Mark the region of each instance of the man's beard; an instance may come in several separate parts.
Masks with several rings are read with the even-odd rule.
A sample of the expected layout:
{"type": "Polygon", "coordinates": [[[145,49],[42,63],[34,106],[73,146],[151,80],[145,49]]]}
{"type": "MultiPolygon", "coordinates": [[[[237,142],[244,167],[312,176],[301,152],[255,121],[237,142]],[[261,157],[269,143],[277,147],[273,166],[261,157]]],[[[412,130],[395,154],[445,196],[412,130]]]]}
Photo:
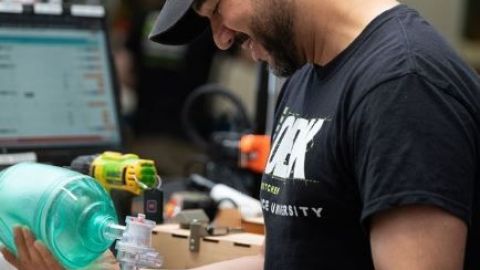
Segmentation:
{"type": "Polygon", "coordinates": [[[265,48],[271,57],[270,67],[275,75],[285,77],[292,75],[298,69],[305,63],[299,55],[298,49],[295,43],[294,31],[293,28],[294,20],[293,15],[294,11],[292,2],[289,0],[262,0],[258,1],[254,1],[258,11],[257,15],[252,18],[251,25],[254,36],[253,38],[259,41],[261,45],[265,48]]]}

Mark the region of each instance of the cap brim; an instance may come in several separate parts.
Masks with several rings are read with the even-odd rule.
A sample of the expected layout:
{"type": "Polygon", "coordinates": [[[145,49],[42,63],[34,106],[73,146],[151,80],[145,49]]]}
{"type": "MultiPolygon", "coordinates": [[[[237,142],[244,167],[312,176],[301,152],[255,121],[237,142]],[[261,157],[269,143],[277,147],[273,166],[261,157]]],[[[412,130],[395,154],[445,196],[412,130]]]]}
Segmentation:
{"type": "Polygon", "coordinates": [[[182,45],[190,42],[200,35],[208,26],[208,19],[199,16],[191,7],[194,0],[167,0],[162,9],[149,36],[149,39],[155,42],[170,45],[182,45]]]}

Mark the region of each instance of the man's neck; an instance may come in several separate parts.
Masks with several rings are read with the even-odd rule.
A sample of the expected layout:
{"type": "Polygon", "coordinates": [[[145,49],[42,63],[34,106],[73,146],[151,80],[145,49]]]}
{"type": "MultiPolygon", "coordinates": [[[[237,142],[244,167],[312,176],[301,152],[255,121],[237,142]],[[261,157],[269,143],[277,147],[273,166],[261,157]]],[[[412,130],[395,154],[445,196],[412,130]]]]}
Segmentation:
{"type": "Polygon", "coordinates": [[[362,32],[372,20],[385,11],[390,9],[399,4],[396,0],[296,0],[295,17],[295,21],[296,41],[301,54],[307,62],[324,66],[331,61],[350,45],[362,32]]]}

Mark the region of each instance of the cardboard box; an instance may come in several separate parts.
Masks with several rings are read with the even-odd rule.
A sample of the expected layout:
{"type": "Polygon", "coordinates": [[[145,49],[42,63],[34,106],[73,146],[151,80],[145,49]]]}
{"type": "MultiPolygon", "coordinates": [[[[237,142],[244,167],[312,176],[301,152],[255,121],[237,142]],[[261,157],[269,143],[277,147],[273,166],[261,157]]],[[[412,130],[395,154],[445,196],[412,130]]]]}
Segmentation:
{"type": "Polygon", "coordinates": [[[264,220],[263,216],[258,218],[254,218],[244,219],[241,221],[241,227],[247,232],[251,233],[265,235],[264,220]]]}
{"type": "Polygon", "coordinates": [[[191,252],[189,249],[189,240],[190,230],[180,229],[178,224],[159,225],[154,229],[153,234],[152,246],[164,257],[163,269],[187,269],[216,262],[222,261],[245,256],[256,255],[260,253],[264,239],[263,235],[248,233],[235,233],[224,236],[212,237],[205,237],[200,242],[200,248],[198,252],[191,252]]]}

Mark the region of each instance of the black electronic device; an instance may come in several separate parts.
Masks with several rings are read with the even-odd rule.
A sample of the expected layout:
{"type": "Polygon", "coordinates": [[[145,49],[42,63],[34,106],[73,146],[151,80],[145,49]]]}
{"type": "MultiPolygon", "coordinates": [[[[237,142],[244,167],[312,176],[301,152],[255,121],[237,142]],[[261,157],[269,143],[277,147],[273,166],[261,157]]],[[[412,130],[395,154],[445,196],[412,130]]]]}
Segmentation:
{"type": "Polygon", "coordinates": [[[121,126],[119,114],[118,89],[105,20],[105,9],[100,6],[86,6],[76,5],[68,6],[40,3],[32,5],[23,5],[11,2],[1,2],[0,8],[0,153],[35,152],[39,161],[62,165],[69,164],[74,157],[85,154],[101,152],[105,150],[120,150],[122,143],[121,126]]]}
{"type": "Polygon", "coordinates": [[[147,219],[154,221],[158,224],[162,224],[164,220],[163,219],[163,191],[159,189],[150,189],[152,190],[148,190],[144,191],[144,211],[147,219]]]}

